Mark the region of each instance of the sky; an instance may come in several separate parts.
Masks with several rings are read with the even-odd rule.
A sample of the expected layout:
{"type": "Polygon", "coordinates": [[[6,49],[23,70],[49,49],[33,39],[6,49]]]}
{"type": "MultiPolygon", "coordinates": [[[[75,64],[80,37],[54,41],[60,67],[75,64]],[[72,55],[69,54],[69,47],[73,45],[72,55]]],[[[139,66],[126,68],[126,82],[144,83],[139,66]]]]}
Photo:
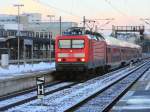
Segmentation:
{"type": "MultiPolygon", "coordinates": [[[[140,18],[150,18],[150,10],[149,3],[150,5],[150,0],[1,0],[0,5],[0,12],[3,14],[15,14],[17,13],[17,9],[12,5],[17,3],[21,4],[24,4],[24,7],[21,8],[21,12],[38,12],[43,14],[43,19],[49,19],[45,16],[49,14],[54,15],[57,20],[60,15],[64,21],[68,20],[80,22],[84,16],[89,19],[97,19],[110,18],[114,18],[114,19],[109,25],[115,24],[116,25],[135,25],[144,24],[144,22],[140,21],[140,18]]],[[[108,21],[98,21],[99,25],[103,25],[104,23],[108,21]]]]}

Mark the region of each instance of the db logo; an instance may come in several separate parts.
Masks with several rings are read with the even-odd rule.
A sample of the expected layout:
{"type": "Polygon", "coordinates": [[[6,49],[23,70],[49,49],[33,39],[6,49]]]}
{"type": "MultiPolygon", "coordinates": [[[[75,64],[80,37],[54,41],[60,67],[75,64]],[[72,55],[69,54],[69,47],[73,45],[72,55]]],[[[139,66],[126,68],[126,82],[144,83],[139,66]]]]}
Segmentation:
{"type": "Polygon", "coordinates": [[[74,55],[75,54],[69,53],[69,57],[73,57],[74,55]]]}

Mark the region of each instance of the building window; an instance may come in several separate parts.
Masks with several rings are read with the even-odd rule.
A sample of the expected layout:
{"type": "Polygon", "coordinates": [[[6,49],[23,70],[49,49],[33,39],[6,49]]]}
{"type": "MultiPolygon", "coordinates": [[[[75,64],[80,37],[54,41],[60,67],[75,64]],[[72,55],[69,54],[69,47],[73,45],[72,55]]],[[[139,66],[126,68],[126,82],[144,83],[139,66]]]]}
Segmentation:
{"type": "Polygon", "coordinates": [[[43,38],[43,32],[40,32],[40,38],[43,38]]]}
{"type": "Polygon", "coordinates": [[[47,32],[45,32],[44,37],[47,38],[48,38],[48,36],[47,32]]]}
{"type": "Polygon", "coordinates": [[[36,32],[36,37],[39,37],[39,32],[36,32]]]}

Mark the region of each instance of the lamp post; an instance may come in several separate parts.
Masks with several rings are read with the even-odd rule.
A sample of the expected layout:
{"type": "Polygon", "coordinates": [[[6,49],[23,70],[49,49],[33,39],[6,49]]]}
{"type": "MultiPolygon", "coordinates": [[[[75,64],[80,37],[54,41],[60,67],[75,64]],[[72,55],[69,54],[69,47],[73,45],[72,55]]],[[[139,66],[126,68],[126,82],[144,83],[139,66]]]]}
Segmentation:
{"type": "MultiPolygon", "coordinates": [[[[49,32],[48,30],[48,34],[50,41],[49,49],[50,55],[49,59],[50,57],[50,62],[51,60],[51,53],[52,55],[51,50],[51,44],[52,36],[52,32],[49,32]]],[[[54,16],[56,15],[47,15],[48,18],[49,16],[50,24],[52,22],[52,18],[56,17],[54,16]]]]}
{"type": "Polygon", "coordinates": [[[62,20],[61,15],[59,19],[60,27],[60,36],[62,36],[62,20]]]}
{"type": "Polygon", "coordinates": [[[18,13],[18,20],[17,18],[18,22],[17,20],[18,24],[18,30],[17,35],[18,39],[17,37],[18,43],[18,58],[17,56],[18,62],[18,66],[19,68],[20,56],[20,8],[24,6],[23,4],[15,4],[14,7],[17,7],[18,13]]]}
{"type": "Polygon", "coordinates": [[[49,16],[50,22],[52,22],[52,18],[56,17],[54,16],[56,15],[47,15],[48,18],[49,16]]]}

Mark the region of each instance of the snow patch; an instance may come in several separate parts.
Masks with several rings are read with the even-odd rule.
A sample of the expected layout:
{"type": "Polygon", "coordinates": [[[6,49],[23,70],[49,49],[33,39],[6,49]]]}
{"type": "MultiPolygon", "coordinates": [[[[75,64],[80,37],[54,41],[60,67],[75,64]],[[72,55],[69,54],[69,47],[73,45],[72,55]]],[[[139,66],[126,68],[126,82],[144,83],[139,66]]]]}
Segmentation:
{"type": "Polygon", "coordinates": [[[30,73],[43,71],[47,71],[51,69],[55,69],[55,64],[53,61],[52,63],[48,62],[47,63],[45,62],[41,62],[37,64],[32,64],[34,65],[30,64],[20,65],[19,67],[16,65],[9,65],[8,68],[4,68],[0,67],[0,79],[5,79],[6,77],[9,78],[16,76],[25,74],[26,73],[30,73]]]}

